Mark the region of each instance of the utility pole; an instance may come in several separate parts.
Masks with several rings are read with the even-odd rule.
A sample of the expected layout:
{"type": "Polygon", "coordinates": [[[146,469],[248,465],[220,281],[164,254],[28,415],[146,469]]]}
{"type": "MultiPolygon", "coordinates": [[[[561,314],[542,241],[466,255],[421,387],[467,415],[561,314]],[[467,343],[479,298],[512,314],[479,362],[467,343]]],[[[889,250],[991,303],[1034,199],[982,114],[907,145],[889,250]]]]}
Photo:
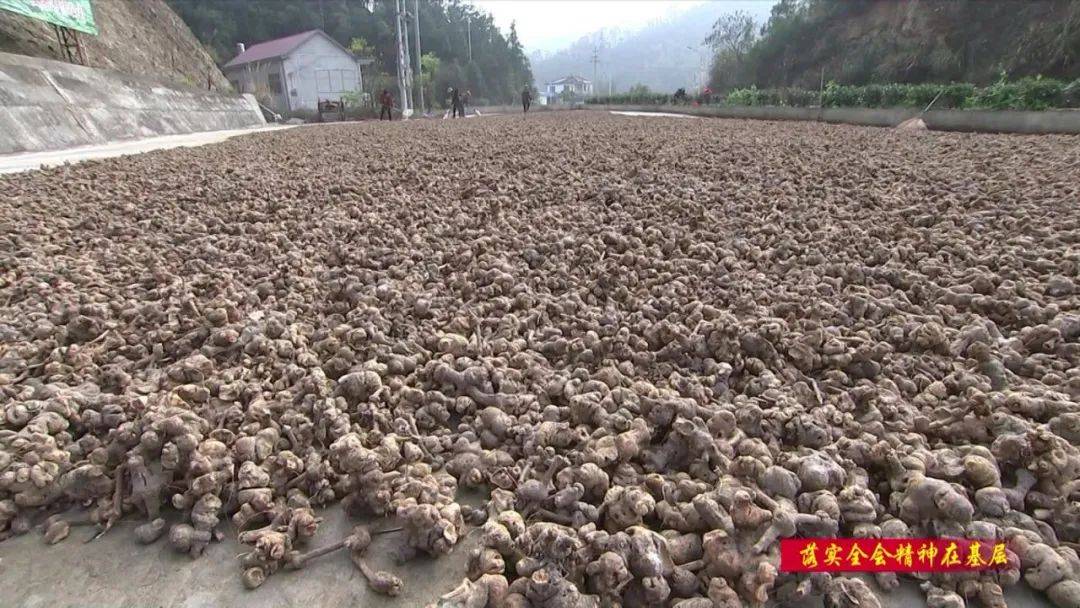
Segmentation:
{"type": "Polygon", "coordinates": [[[415,38],[415,46],[417,58],[416,64],[417,70],[416,74],[418,95],[418,110],[422,115],[425,111],[423,85],[421,43],[419,21],[420,17],[419,10],[419,0],[414,0],[414,16],[415,38]]]}
{"type": "Polygon", "coordinates": [[[473,59],[472,45],[471,38],[471,16],[467,14],[467,28],[468,50],[468,58],[470,63],[472,63],[473,59]]]}
{"type": "Polygon", "coordinates": [[[597,77],[598,72],[597,69],[599,61],[599,47],[595,46],[594,47],[591,61],[593,65],[593,86],[595,87],[597,82],[598,82],[597,77]]]}
{"type": "Polygon", "coordinates": [[[412,70],[411,51],[409,36],[408,19],[407,0],[402,0],[401,26],[402,28],[404,55],[404,60],[406,76],[406,82],[408,98],[408,103],[410,110],[415,110],[413,83],[414,82],[412,70]]]}
{"type": "Polygon", "coordinates": [[[823,65],[821,69],[820,81],[819,90],[819,108],[823,107],[824,78],[824,74],[825,70],[823,65]]]}
{"type": "Polygon", "coordinates": [[[408,57],[407,34],[407,27],[403,33],[402,0],[395,0],[395,4],[397,51],[397,63],[399,92],[403,119],[412,115],[412,106],[410,101],[411,87],[411,65],[408,57]]]}

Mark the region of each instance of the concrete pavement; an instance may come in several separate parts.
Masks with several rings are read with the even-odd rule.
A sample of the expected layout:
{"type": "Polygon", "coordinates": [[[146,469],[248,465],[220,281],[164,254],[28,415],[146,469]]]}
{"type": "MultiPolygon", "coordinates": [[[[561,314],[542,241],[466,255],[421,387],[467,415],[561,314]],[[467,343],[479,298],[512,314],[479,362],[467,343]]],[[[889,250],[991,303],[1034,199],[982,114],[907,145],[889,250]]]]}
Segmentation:
{"type": "Polygon", "coordinates": [[[58,150],[0,155],[0,174],[28,171],[46,167],[97,159],[142,153],[157,150],[181,147],[193,147],[221,142],[235,136],[265,131],[291,128],[297,125],[266,125],[257,127],[161,136],[95,145],[81,146],[58,150]]]}

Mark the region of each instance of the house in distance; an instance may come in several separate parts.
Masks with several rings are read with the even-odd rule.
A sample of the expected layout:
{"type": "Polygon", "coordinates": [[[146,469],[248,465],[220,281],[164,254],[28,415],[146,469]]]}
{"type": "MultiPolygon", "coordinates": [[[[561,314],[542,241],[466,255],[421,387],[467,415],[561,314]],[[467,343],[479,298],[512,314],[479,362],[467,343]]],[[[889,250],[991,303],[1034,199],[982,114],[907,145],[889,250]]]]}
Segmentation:
{"type": "Polygon", "coordinates": [[[581,101],[593,94],[593,82],[587,79],[573,74],[547,83],[542,94],[545,103],[558,103],[562,101],[572,102],[581,101]]]}
{"type": "Polygon", "coordinates": [[[223,72],[238,92],[253,94],[264,104],[278,112],[288,112],[300,110],[317,110],[319,100],[340,100],[345,94],[363,91],[360,66],[370,61],[359,59],[320,29],[300,33],[251,45],[237,44],[237,55],[224,66],[223,72]]]}

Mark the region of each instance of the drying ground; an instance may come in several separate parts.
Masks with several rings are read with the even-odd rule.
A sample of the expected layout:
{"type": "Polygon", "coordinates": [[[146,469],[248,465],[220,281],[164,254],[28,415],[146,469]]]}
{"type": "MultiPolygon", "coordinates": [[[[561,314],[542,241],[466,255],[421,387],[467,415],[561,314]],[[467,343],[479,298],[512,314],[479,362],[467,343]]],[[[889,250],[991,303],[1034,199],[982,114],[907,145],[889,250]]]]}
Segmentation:
{"type": "Polygon", "coordinates": [[[964,536],[1009,542],[1011,569],[967,577],[934,579],[926,592],[935,600],[1000,605],[1001,586],[1030,585],[1061,606],[1080,599],[1078,476],[1080,469],[1080,290],[1080,139],[921,133],[813,124],[616,116],[582,112],[455,121],[356,124],[258,134],[207,147],[164,151],[0,178],[0,530],[29,534],[0,543],[0,604],[77,604],[84,589],[99,603],[209,604],[255,596],[262,603],[309,603],[332,586],[334,603],[370,598],[347,555],[331,555],[285,574],[288,551],[332,544],[349,532],[339,507],[310,539],[310,510],[343,503],[377,528],[399,523],[406,529],[377,538],[372,563],[405,579],[399,606],[434,600],[464,576],[467,547],[486,546],[457,597],[492,606],[498,597],[553,608],[584,602],[580,593],[639,606],[708,595],[716,606],[825,595],[841,605],[869,605],[896,577],[799,579],[777,571],[777,538],[792,535],[964,536]],[[113,567],[102,581],[90,556],[120,560],[132,528],[162,511],[169,524],[156,547],[129,549],[146,570],[113,567]],[[56,546],[41,545],[42,523],[53,540],[69,532],[66,524],[46,516],[70,506],[83,506],[99,527],[122,522],[99,541],[81,544],[94,530],[76,527],[56,546]],[[236,548],[231,520],[246,524],[281,524],[271,539],[236,548]],[[247,567],[266,581],[244,597],[239,575],[247,567]],[[482,493],[481,510],[454,502],[465,487],[482,493]],[[387,554],[420,555],[398,566],[387,554]],[[216,529],[233,538],[205,545],[216,529]],[[153,581],[174,571],[183,584],[153,581]],[[163,555],[172,546],[196,557],[163,555]]]}

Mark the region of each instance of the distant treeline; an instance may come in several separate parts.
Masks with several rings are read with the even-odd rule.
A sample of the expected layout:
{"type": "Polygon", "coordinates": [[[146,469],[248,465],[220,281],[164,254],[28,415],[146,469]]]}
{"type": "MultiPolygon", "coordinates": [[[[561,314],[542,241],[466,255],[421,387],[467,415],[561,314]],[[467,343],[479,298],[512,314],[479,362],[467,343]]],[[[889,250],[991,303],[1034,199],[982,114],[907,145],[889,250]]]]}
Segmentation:
{"type": "MultiPolygon", "coordinates": [[[[396,80],[396,34],[393,2],[374,1],[372,13],[366,7],[367,3],[353,0],[167,0],[219,63],[224,64],[235,55],[235,44],[241,42],[248,45],[312,29],[322,29],[345,47],[376,59],[374,74],[365,73],[366,89],[391,87],[396,80]]],[[[499,31],[489,14],[457,0],[423,0],[419,6],[424,72],[423,81],[428,102],[441,103],[449,85],[472,91],[474,102],[508,103],[517,99],[522,87],[533,80],[528,60],[514,28],[506,35],[499,31]],[[472,61],[468,58],[471,37],[472,61]]],[[[413,2],[408,1],[405,6],[412,11],[413,2]]]]}
{"type": "Polygon", "coordinates": [[[715,51],[709,81],[716,92],[752,87],[769,90],[791,88],[819,91],[821,80],[848,85],[883,83],[967,82],[987,86],[1005,77],[1011,80],[1037,75],[1069,82],[1080,77],[1080,0],[893,0],[779,0],[766,24],[755,23],[747,13],[728,13],[717,22],[708,41],[715,51]]]}

